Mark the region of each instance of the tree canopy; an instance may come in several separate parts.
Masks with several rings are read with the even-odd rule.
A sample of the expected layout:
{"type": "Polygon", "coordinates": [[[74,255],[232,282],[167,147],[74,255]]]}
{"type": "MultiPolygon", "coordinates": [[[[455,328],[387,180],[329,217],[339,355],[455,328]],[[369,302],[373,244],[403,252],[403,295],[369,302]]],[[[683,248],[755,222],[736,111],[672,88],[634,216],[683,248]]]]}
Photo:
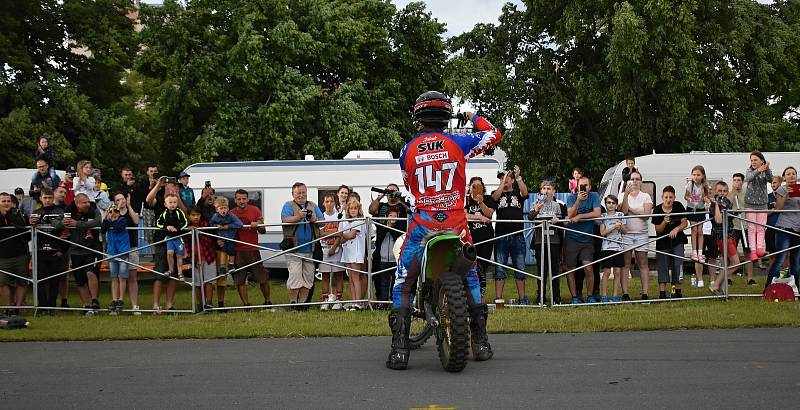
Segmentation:
{"type": "Polygon", "coordinates": [[[194,162],[301,158],[305,154],[334,159],[353,149],[385,149],[397,153],[414,131],[408,109],[419,94],[430,89],[443,90],[470,102],[496,124],[509,129],[502,144],[513,162],[522,164],[527,176],[565,179],[573,166],[583,167],[594,177],[624,156],[657,152],[777,150],[800,151],[800,0],[780,1],[767,5],[750,0],[650,0],[634,2],[599,0],[526,0],[524,9],[506,3],[497,24],[478,24],[469,32],[444,40],[445,27],[418,2],[399,9],[389,0],[166,0],[162,6],[143,5],[137,11],[130,0],[0,2],[0,145],[0,167],[32,167],[32,152],[37,135],[50,136],[60,167],[84,158],[115,171],[125,165],[140,167],[152,161],[173,172],[194,162]]]}
{"type": "Polygon", "coordinates": [[[449,75],[445,82],[458,94],[473,100],[497,120],[513,124],[513,134],[503,143],[513,162],[529,164],[524,170],[532,176],[555,177],[564,182],[575,165],[598,178],[606,168],[628,155],[706,150],[714,152],[760,150],[800,151],[800,118],[798,94],[800,39],[800,1],[778,1],[769,6],[749,0],[700,0],[623,2],[599,0],[528,0],[525,11],[507,3],[497,25],[481,25],[449,41],[449,49],[453,55],[446,68],[446,73],[470,72],[472,83],[449,75]]]}

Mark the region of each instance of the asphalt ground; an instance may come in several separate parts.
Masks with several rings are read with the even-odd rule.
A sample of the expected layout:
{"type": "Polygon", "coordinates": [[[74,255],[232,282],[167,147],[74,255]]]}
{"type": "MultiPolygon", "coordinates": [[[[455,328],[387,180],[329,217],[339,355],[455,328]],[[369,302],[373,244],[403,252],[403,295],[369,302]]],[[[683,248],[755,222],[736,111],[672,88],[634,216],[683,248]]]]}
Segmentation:
{"type": "Polygon", "coordinates": [[[462,373],[452,374],[441,370],[433,342],[412,353],[408,371],[393,371],[383,367],[390,341],[389,337],[268,339],[0,343],[0,401],[3,409],[79,408],[83,409],[128,408],[265,408],[274,409],[297,408],[473,408],[477,409],[594,407],[603,408],[796,408],[800,395],[800,329],[741,329],[733,330],[663,331],[615,333],[490,335],[496,356],[488,362],[470,362],[462,373]]]}

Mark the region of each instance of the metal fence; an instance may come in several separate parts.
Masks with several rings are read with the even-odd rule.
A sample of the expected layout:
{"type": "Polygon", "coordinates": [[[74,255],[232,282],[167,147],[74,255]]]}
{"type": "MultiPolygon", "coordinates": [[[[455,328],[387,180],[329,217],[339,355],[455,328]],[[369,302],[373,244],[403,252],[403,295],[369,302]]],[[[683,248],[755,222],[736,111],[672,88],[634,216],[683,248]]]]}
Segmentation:
{"type": "MultiPolygon", "coordinates": [[[[276,249],[220,236],[216,227],[192,228],[174,237],[147,244],[117,255],[111,255],[101,250],[90,248],[52,234],[53,228],[48,226],[27,226],[23,231],[0,240],[0,247],[5,242],[30,234],[31,252],[31,277],[2,270],[0,272],[32,285],[32,305],[18,306],[0,306],[4,309],[61,310],[88,310],[84,308],[66,308],[41,305],[37,291],[38,285],[47,281],[55,280],[83,268],[111,260],[121,261],[128,265],[192,288],[212,283],[224,275],[218,273],[214,278],[204,279],[195,267],[200,238],[204,236],[250,246],[272,254],[227,272],[231,274],[281,256],[296,258],[340,268],[346,271],[367,275],[367,297],[345,302],[366,304],[369,308],[390,304],[392,301],[378,300],[373,296],[373,276],[393,271],[394,267],[374,271],[372,239],[376,226],[401,233],[405,232],[389,225],[388,221],[398,218],[365,217],[365,218],[342,219],[331,222],[364,221],[366,242],[365,269],[353,269],[342,265],[297,254],[296,250],[334,236],[340,232],[327,234],[285,250],[276,249]],[[193,251],[189,264],[191,272],[191,280],[183,280],[139,263],[120,258],[145,249],[159,247],[174,238],[187,238],[193,251]],[[63,271],[40,277],[38,242],[43,236],[69,243],[71,247],[90,252],[98,257],[96,261],[79,266],[72,266],[63,271]]],[[[533,273],[507,265],[507,261],[479,257],[480,261],[547,283],[549,305],[554,306],[572,306],[565,304],[559,305],[554,302],[552,281],[608,259],[644,247],[651,253],[667,255],[706,266],[710,269],[721,269],[722,281],[719,294],[715,295],[662,299],[637,300],[579,305],[585,306],[709,299],[727,299],[735,297],[761,297],[763,294],[731,294],[727,284],[730,271],[751,262],[745,261],[735,265],[729,265],[727,256],[728,240],[722,241],[723,247],[720,251],[720,263],[699,262],[682,255],[673,255],[647,246],[666,236],[662,235],[634,246],[622,241],[623,249],[610,255],[564,271],[554,272],[550,263],[536,263],[546,268],[533,273]]],[[[504,238],[519,234],[525,235],[539,229],[547,232],[552,229],[567,232],[574,232],[595,239],[610,240],[604,237],[580,231],[570,226],[568,219],[556,220],[497,220],[494,224],[523,223],[524,228],[475,243],[476,246],[492,243],[504,238]]],[[[322,305],[327,301],[290,304],[232,306],[213,310],[236,310],[256,308],[292,307],[322,305]]],[[[205,293],[200,291],[200,299],[192,292],[192,309],[173,309],[173,313],[197,313],[197,305],[206,305],[205,293]]],[[[749,224],[756,223],[746,219],[741,213],[725,210],[722,216],[723,232],[727,232],[729,219],[742,220],[749,224]]],[[[581,220],[594,223],[603,219],[648,218],[665,214],[648,214],[586,219],[581,220]]],[[[561,255],[550,255],[550,235],[543,235],[541,246],[541,255],[546,255],[548,260],[561,255]]],[[[773,230],[800,240],[800,233],[794,231],[763,224],[759,224],[767,230],[773,230]]],[[[789,252],[800,252],[799,244],[781,249],[763,257],[789,252]]],[[[543,307],[547,305],[544,293],[540,293],[539,301],[524,307],[543,307]]],[[[280,223],[276,224],[262,224],[258,227],[275,227],[295,224],[280,223]]],[[[749,212],[800,212],[796,210],[748,211],[749,212]]],[[[674,213],[669,216],[687,216],[698,213],[674,213]]],[[[686,230],[705,222],[690,223],[686,230]]],[[[157,229],[137,227],[127,229],[136,230],[157,229]]],[[[155,312],[151,308],[140,312],[155,312]]],[[[24,229],[11,227],[3,229],[24,229]]]]}

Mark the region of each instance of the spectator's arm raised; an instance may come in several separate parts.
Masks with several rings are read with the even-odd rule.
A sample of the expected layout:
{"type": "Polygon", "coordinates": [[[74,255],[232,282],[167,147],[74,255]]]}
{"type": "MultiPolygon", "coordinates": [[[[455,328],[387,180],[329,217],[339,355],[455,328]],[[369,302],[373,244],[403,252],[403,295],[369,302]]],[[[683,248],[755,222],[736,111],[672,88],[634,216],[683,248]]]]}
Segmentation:
{"type": "Polygon", "coordinates": [[[162,189],[165,184],[165,177],[161,176],[157,181],[147,195],[145,201],[148,206],[151,207],[155,206],[157,198],[157,194],[161,188],[162,189]]]}
{"type": "Polygon", "coordinates": [[[529,191],[527,185],[525,184],[523,179],[521,175],[521,170],[519,166],[518,165],[514,165],[514,170],[516,177],[515,179],[518,185],[521,197],[525,197],[528,196],[529,191]]]}

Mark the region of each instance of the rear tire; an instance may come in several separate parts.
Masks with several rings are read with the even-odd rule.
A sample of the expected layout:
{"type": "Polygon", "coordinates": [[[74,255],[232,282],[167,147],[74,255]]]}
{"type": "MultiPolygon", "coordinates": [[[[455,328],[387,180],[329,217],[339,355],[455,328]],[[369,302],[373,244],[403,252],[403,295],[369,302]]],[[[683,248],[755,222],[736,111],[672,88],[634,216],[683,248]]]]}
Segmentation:
{"type": "MultiPolygon", "coordinates": [[[[449,372],[460,372],[465,368],[469,354],[470,337],[466,296],[462,281],[457,279],[449,279],[439,283],[436,295],[436,313],[439,318],[439,325],[436,330],[439,356],[442,367],[449,372]]],[[[456,276],[443,274],[442,277],[456,276]]]]}

